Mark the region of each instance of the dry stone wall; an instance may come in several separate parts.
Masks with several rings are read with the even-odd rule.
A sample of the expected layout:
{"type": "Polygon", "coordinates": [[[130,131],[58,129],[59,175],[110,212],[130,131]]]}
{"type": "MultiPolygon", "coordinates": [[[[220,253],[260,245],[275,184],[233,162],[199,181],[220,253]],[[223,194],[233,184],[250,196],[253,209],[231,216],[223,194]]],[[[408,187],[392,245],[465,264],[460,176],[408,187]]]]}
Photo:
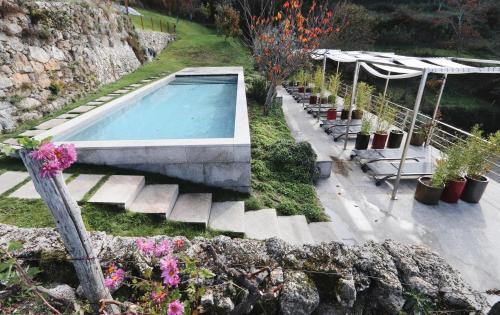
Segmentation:
{"type": "Polygon", "coordinates": [[[34,1],[0,0],[0,132],[10,131],[21,122],[38,118],[59,108],[73,99],[104,84],[112,82],[133,71],[163,49],[172,38],[169,34],[161,33],[150,36],[145,33],[140,37],[127,17],[122,15],[105,2],[81,1],[34,1]]]}

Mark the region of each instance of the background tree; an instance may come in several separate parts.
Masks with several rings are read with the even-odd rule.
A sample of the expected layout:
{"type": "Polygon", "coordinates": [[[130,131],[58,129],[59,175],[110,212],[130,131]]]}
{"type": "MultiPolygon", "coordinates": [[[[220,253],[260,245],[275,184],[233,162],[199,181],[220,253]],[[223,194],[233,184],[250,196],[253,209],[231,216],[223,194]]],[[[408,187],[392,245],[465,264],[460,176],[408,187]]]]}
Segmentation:
{"type": "Polygon", "coordinates": [[[240,0],[249,25],[251,44],[256,63],[260,71],[262,71],[268,83],[267,97],[264,106],[264,112],[268,114],[274,99],[277,85],[299,69],[308,61],[311,51],[317,48],[321,39],[333,31],[333,13],[328,7],[328,1],[317,2],[313,0],[308,8],[303,7],[303,1],[297,0],[285,1],[278,10],[274,11],[274,1],[269,1],[261,6],[262,14],[248,17],[252,12],[250,0],[240,0]]]}
{"type": "Polygon", "coordinates": [[[239,25],[240,23],[240,17],[239,12],[234,9],[230,4],[225,4],[217,6],[216,13],[214,17],[216,26],[218,33],[224,35],[226,40],[229,37],[237,37],[241,33],[239,25]]]}

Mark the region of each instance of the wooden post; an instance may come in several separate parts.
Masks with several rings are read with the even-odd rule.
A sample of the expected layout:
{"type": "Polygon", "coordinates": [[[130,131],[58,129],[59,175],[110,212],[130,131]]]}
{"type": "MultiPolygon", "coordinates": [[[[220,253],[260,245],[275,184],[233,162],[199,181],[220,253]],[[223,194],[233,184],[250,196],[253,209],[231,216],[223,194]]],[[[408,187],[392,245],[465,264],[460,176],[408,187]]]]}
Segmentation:
{"type": "Polygon", "coordinates": [[[125,1],[126,14],[129,15],[129,2],[130,1],[126,0],[125,1]]]}
{"type": "MultiPolygon", "coordinates": [[[[81,215],[81,211],[78,205],[71,196],[60,171],[54,178],[45,178],[40,175],[40,171],[42,163],[29,157],[29,151],[22,149],[18,151],[20,156],[30,175],[35,188],[47,205],[52,215],[59,233],[70,256],[78,278],[82,287],[84,294],[97,312],[99,306],[99,302],[103,299],[112,299],[110,292],[104,285],[104,277],[98,260],[94,253],[93,246],[85,229],[81,215]]],[[[109,305],[106,310],[112,314],[119,314],[120,311],[116,305],[109,305]]]]}
{"type": "Polygon", "coordinates": [[[154,26],[153,19],[151,16],[151,24],[152,30],[154,30],[154,26]]]}
{"type": "Polygon", "coordinates": [[[142,29],[144,30],[144,24],[143,17],[141,14],[140,16],[142,29]]]}
{"type": "Polygon", "coordinates": [[[160,31],[163,32],[162,21],[160,18],[160,31]]]}

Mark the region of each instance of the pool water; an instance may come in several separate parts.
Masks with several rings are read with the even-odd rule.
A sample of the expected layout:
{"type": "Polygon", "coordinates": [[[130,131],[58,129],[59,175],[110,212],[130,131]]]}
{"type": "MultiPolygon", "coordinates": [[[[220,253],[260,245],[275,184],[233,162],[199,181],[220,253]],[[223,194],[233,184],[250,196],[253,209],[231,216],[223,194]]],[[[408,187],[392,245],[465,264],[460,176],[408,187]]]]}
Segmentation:
{"type": "Polygon", "coordinates": [[[221,138],[232,138],[234,134],[237,84],[237,76],[200,76],[178,77],[167,84],[138,99],[124,105],[92,123],[77,131],[60,137],[55,140],[64,141],[91,141],[124,140],[182,139],[221,138]]]}

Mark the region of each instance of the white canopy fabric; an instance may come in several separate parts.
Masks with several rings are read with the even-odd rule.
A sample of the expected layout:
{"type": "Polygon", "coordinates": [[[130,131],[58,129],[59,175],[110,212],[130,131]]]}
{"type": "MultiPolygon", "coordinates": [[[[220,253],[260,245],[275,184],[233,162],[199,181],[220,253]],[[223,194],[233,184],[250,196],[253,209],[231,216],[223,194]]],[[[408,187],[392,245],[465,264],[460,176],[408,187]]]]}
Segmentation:
{"type": "MultiPolygon", "coordinates": [[[[379,72],[375,69],[366,63],[364,62],[360,62],[360,65],[367,71],[374,76],[385,79],[393,80],[391,79],[403,79],[415,77],[422,75],[422,71],[408,70],[406,71],[412,71],[410,72],[401,72],[401,69],[402,68],[395,68],[394,66],[395,71],[388,71],[391,73],[396,72],[394,73],[402,73],[400,74],[393,75],[389,74],[383,74],[379,72]]],[[[374,65],[380,68],[390,68],[390,67],[379,65],[374,65]]]]}

